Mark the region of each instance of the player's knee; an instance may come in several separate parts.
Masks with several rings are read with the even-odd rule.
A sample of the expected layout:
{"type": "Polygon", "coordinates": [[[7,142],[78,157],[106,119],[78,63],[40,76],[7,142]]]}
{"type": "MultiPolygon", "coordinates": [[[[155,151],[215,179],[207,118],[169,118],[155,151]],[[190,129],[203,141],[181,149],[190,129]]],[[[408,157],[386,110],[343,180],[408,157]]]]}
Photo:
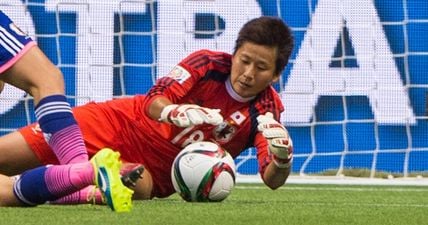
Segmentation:
{"type": "Polygon", "coordinates": [[[49,73],[47,73],[46,80],[42,83],[35,83],[33,87],[31,89],[32,93],[31,93],[36,99],[37,95],[41,99],[47,96],[60,94],[64,94],[64,89],[65,91],[63,76],[61,72],[58,68],[54,67],[53,66],[49,73]]]}
{"type": "Polygon", "coordinates": [[[142,176],[143,178],[138,180],[136,185],[134,189],[134,193],[133,198],[135,200],[149,200],[153,198],[152,196],[153,184],[152,177],[149,171],[146,170],[145,169],[142,176]]]}
{"type": "Polygon", "coordinates": [[[11,176],[19,174],[30,168],[34,168],[41,165],[34,153],[30,148],[22,135],[18,132],[13,132],[0,137],[0,174],[11,176]]]}
{"type": "Polygon", "coordinates": [[[14,179],[15,178],[8,177],[0,174],[0,206],[21,206],[25,205],[20,202],[15,196],[13,191],[14,179]]]}

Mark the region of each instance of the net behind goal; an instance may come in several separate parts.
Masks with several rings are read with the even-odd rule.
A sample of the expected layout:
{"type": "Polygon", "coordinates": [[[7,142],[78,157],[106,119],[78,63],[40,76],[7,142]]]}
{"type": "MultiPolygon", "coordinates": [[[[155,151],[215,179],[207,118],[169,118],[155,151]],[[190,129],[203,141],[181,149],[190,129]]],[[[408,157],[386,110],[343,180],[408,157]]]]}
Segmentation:
{"type": "MultiPolygon", "coordinates": [[[[293,174],[302,177],[317,175],[338,177],[353,176],[370,178],[381,177],[426,177],[428,169],[428,115],[427,111],[428,81],[425,67],[428,62],[428,5],[422,1],[407,0],[399,1],[379,0],[324,0],[312,1],[290,0],[267,1],[245,0],[228,1],[224,0],[171,0],[159,1],[127,0],[102,2],[73,0],[10,0],[0,2],[1,9],[10,15],[21,28],[30,33],[53,62],[61,68],[65,77],[67,96],[72,105],[79,105],[92,101],[102,101],[146,92],[157,78],[165,74],[182,58],[192,51],[203,48],[232,52],[238,29],[249,19],[263,15],[279,16],[290,25],[297,42],[290,62],[276,87],[281,96],[286,109],[281,121],[287,126],[295,144],[293,174]]],[[[21,91],[8,86],[0,96],[0,133],[4,134],[34,121],[32,100],[21,91]]],[[[236,159],[240,179],[245,179],[250,176],[252,181],[259,181],[255,149],[248,149],[236,159]]]]}

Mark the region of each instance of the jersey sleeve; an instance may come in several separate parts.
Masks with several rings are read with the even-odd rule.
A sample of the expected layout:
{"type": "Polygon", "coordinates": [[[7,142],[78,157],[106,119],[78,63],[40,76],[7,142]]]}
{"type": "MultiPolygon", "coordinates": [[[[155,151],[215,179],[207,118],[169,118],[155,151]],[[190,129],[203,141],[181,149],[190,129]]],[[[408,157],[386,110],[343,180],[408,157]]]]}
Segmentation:
{"type": "Polygon", "coordinates": [[[180,100],[196,85],[207,75],[208,71],[213,70],[227,71],[230,70],[230,65],[223,65],[230,57],[227,53],[208,51],[210,50],[200,50],[192,53],[172,68],[172,70],[166,75],[157,80],[154,86],[148,91],[145,107],[146,113],[149,104],[157,97],[162,96],[168,98],[172,103],[181,104],[180,100]]]}
{"type": "Polygon", "coordinates": [[[268,148],[268,143],[265,137],[259,132],[258,132],[255,137],[255,146],[257,150],[257,157],[259,168],[259,172],[262,176],[263,177],[264,172],[267,166],[272,161],[272,157],[269,153],[268,148]]]}
{"type": "MultiPolygon", "coordinates": [[[[270,111],[274,116],[275,120],[280,121],[280,114],[284,111],[284,107],[280,98],[277,92],[271,87],[261,94],[260,100],[260,104],[258,108],[259,115],[262,115],[270,111]]],[[[261,132],[257,131],[254,138],[254,145],[257,150],[257,156],[259,168],[259,174],[263,174],[268,164],[272,161],[272,157],[269,153],[268,146],[268,142],[261,132]]]]}

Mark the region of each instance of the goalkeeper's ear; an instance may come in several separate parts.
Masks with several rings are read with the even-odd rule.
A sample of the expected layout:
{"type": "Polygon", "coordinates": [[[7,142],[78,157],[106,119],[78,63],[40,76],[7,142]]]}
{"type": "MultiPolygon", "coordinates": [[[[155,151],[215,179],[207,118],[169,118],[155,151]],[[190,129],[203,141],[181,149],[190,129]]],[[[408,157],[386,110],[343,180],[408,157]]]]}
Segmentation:
{"type": "Polygon", "coordinates": [[[280,77],[279,73],[278,75],[274,75],[273,80],[272,78],[271,84],[276,83],[278,80],[279,82],[280,77]]]}

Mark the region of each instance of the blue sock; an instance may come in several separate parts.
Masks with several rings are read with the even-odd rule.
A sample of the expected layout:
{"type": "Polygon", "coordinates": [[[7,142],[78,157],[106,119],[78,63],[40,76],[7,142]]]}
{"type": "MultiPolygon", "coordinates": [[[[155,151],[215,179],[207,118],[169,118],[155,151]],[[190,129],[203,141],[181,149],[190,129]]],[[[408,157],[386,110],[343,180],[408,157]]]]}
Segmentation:
{"type": "Polygon", "coordinates": [[[49,191],[45,181],[45,174],[47,169],[46,165],[42,167],[39,167],[28,171],[22,174],[13,185],[13,190],[15,195],[20,201],[26,205],[30,206],[34,206],[39,204],[43,204],[47,201],[58,199],[49,191]]]}
{"type": "Polygon", "coordinates": [[[82,189],[83,188],[94,184],[94,169],[92,163],[88,161],[83,163],[77,163],[65,165],[45,166],[39,167],[25,172],[18,178],[14,184],[13,189],[15,196],[22,202],[27,205],[31,206],[45,203],[47,201],[57,200],[58,198],[66,196],[82,189]]]}
{"type": "Polygon", "coordinates": [[[42,98],[34,110],[41,129],[43,132],[45,139],[59,160],[60,164],[65,164],[83,162],[89,161],[87,152],[80,129],[73,115],[71,108],[64,95],[53,95],[42,98]]]}
{"type": "Polygon", "coordinates": [[[40,100],[38,104],[35,109],[36,118],[39,123],[42,130],[45,134],[52,134],[67,127],[72,125],[77,124],[72,114],[71,108],[64,95],[51,95],[53,96],[48,96],[40,100]],[[59,120],[62,123],[58,123],[59,120]]]}

